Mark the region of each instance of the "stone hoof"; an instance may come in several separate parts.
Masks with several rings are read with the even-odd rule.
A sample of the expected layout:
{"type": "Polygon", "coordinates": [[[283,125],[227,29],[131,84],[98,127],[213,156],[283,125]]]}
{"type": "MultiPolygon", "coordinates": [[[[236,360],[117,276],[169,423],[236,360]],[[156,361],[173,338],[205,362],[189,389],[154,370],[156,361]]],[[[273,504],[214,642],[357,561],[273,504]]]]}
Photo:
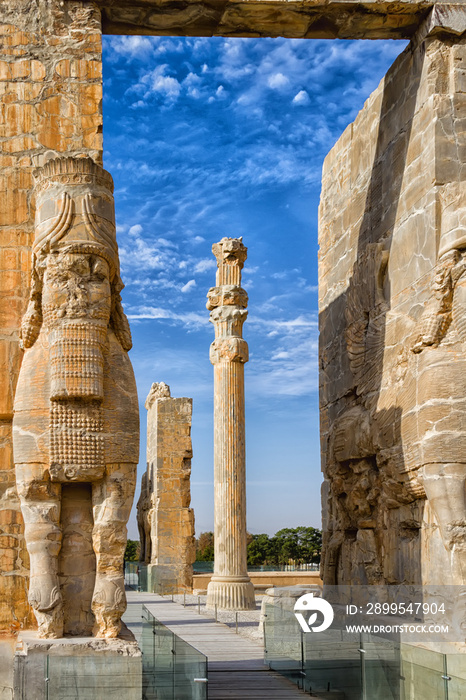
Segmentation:
{"type": "Polygon", "coordinates": [[[118,636],[121,628],[121,616],[126,609],[126,597],[124,589],[124,580],[122,576],[112,578],[101,574],[97,574],[96,581],[92,603],[92,610],[96,619],[96,624],[93,631],[94,636],[102,638],[113,638],[118,636]]]}
{"type": "Polygon", "coordinates": [[[34,611],[38,624],[38,633],[40,638],[47,639],[57,639],[63,637],[64,622],[63,617],[63,606],[60,604],[50,612],[46,612],[34,611]]]}
{"type": "Polygon", "coordinates": [[[118,637],[121,629],[121,613],[117,611],[104,611],[96,608],[94,611],[96,622],[93,629],[93,636],[99,638],[105,638],[109,639],[118,637]]]}
{"type": "Polygon", "coordinates": [[[40,576],[35,576],[31,578],[29,588],[28,601],[35,611],[44,612],[50,611],[62,602],[60,590],[56,580],[56,576],[48,575],[42,575],[40,576]]]}

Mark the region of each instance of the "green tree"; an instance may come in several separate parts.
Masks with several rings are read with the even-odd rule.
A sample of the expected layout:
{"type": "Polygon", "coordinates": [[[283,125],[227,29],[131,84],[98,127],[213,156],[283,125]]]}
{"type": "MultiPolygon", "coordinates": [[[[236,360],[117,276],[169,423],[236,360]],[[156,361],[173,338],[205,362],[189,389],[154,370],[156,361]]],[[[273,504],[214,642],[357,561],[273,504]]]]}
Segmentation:
{"type": "Polygon", "coordinates": [[[140,545],[139,541],[135,541],[128,538],[127,542],[124,557],[124,561],[137,561],[139,558],[140,545]]]}
{"type": "Polygon", "coordinates": [[[206,533],[201,533],[199,537],[196,541],[196,561],[214,561],[214,536],[213,532],[204,532],[206,533]]]}
{"type": "Polygon", "coordinates": [[[257,535],[253,535],[247,547],[247,563],[252,566],[256,566],[264,564],[268,562],[270,551],[270,537],[266,534],[259,534],[257,535]]]}
{"type": "Polygon", "coordinates": [[[322,545],[322,532],[318,529],[310,527],[296,528],[301,531],[299,536],[300,540],[301,556],[303,563],[315,563],[320,561],[322,545]]]}
{"type": "Polygon", "coordinates": [[[302,526],[295,528],[285,528],[277,532],[274,537],[278,552],[278,563],[285,564],[292,562],[296,564],[310,563],[319,561],[320,557],[322,542],[322,536],[321,531],[315,528],[302,526]]]}

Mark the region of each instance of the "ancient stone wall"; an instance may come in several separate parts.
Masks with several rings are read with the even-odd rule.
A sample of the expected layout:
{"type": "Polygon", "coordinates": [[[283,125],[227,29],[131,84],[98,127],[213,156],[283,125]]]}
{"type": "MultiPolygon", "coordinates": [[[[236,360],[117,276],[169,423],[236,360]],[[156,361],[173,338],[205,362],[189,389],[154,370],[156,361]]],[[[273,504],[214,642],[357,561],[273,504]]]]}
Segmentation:
{"type": "Polygon", "coordinates": [[[92,2],[48,0],[3,0],[0,4],[0,327],[0,498],[0,630],[14,629],[31,619],[26,599],[29,562],[23,539],[23,524],[16,490],[11,443],[11,425],[14,393],[22,356],[18,341],[19,327],[28,301],[31,267],[30,249],[33,231],[35,203],[32,194],[32,171],[51,155],[90,156],[99,164],[102,160],[102,101],[100,12],[92,2]]]}
{"type": "Polygon", "coordinates": [[[138,504],[138,521],[141,545],[140,561],[153,566],[152,578],[172,591],[192,589],[192,564],[195,560],[194,513],[190,506],[190,482],[192,449],[191,440],[192,398],[171,398],[169,387],[162,382],[153,384],[145,404],[148,412],[147,421],[147,470],[142,479],[141,494],[138,504]]]}
{"type": "Polygon", "coordinates": [[[466,356],[464,346],[465,306],[466,186],[466,42],[453,35],[427,36],[423,29],[398,59],[325,160],[320,211],[320,300],[321,424],[323,463],[324,558],[323,573],[325,583],[438,583],[441,570],[443,583],[466,583],[466,505],[465,501],[466,453],[466,356]]]}

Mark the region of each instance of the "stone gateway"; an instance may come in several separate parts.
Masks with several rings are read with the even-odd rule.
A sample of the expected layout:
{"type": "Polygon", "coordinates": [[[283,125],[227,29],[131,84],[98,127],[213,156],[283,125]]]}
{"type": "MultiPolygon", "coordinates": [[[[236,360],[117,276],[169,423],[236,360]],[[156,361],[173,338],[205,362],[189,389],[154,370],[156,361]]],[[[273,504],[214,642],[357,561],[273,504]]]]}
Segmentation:
{"type": "Polygon", "coordinates": [[[102,166],[102,33],[210,36],[285,36],[293,38],[407,38],[412,41],[325,161],[320,218],[321,429],[324,477],[324,577],[326,582],[466,582],[464,321],[465,291],[465,51],[466,9],[464,1],[392,0],[214,0],[2,0],[0,7],[0,471],[0,629],[9,632],[35,624],[26,596],[31,569],[30,599],[43,635],[87,630],[97,615],[97,634],[117,635],[123,602],[121,576],[116,567],[124,545],[124,525],[130,508],[137,455],[128,436],[136,424],[136,399],[127,354],[129,335],[119,302],[119,281],[111,197],[111,180],[102,166]],[[79,542],[81,568],[76,572],[71,554],[79,542]],[[13,405],[15,409],[15,458],[12,443],[13,405]],[[73,525],[78,510],[81,524],[79,533],[73,525]],[[120,416],[120,401],[126,401],[127,411],[120,416]]]}

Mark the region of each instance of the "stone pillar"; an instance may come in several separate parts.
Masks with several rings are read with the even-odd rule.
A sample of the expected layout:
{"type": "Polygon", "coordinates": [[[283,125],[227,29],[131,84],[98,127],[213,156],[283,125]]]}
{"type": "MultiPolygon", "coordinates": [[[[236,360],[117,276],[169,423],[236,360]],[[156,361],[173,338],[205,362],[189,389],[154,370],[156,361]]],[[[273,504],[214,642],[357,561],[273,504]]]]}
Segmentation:
{"type": "Polygon", "coordinates": [[[210,359],[214,367],[214,461],[215,515],[214,574],[208,587],[207,605],[227,609],[253,609],[255,605],[254,588],[247,573],[245,451],[244,370],[244,365],[248,360],[248,346],[242,335],[242,327],[247,315],[247,294],[241,287],[241,271],[247,256],[247,249],[240,239],[224,238],[212,248],[217,261],[216,287],[209,289],[207,307],[211,311],[210,318],[215,328],[215,339],[210,348],[210,359]]]}
{"type": "Polygon", "coordinates": [[[102,161],[101,13],[94,2],[79,0],[64,3],[60,0],[1,0],[0,6],[0,201],[0,414],[0,631],[7,632],[29,624],[34,619],[27,601],[29,557],[24,544],[24,526],[16,489],[12,450],[12,420],[14,395],[22,357],[19,341],[19,330],[29,297],[31,265],[31,247],[34,228],[34,202],[31,192],[33,185],[33,170],[44,163],[48,154],[87,155],[100,165],[102,161]]]}
{"type": "Polygon", "coordinates": [[[138,523],[141,540],[140,561],[148,564],[148,583],[150,590],[155,586],[158,591],[180,592],[192,589],[193,563],[195,559],[194,512],[190,505],[190,483],[192,448],[191,440],[192,398],[171,398],[169,386],[163,383],[153,383],[145,404],[147,411],[147,472],[143,475],[140,498],[138,504],[138,523]]]}

